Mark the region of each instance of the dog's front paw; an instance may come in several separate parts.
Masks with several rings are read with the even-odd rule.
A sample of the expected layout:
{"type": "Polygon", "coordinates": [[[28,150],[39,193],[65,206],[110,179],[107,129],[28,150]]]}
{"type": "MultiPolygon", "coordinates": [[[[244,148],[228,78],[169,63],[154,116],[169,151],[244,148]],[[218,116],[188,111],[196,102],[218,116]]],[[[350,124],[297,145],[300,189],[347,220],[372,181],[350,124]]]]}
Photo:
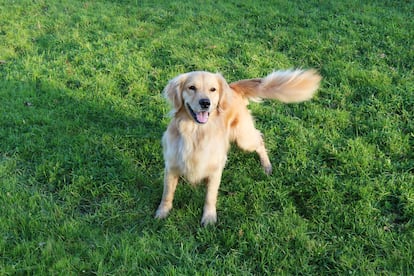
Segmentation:
{"type": "Polygon", "coordinates": [[[204,226],[215,224],[217,221],[217,216],[216,211],[211,211],[207,212],[204,212],[203,215],[201,222],[201,225],[204,226]]]}
{"type": "Polygon", "coordinates": [[[163,206],[159,206],[159,207],[156,212],[155,214],[155,218],[158,219],[163,219],[167,217],[171,209],[172,208],[168,208],[163,206]]]}

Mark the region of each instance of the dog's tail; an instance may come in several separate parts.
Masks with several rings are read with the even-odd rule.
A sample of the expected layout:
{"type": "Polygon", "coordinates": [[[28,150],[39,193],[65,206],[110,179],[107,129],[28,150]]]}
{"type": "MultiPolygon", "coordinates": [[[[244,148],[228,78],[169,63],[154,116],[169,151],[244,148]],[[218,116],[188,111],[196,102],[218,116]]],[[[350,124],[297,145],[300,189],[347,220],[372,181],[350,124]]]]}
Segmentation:
{"type": "Polygon", "coordinates": [[[282,102],[287,103],[292,103],[305,101],[312,98],[319,86],[322,77],[314,70],[288,70],[286,71],[276,71],[263,78],[241,80],[230,84],[230,87],[240,93],[244,96],[251,99],[277,99],[282,102]]]}

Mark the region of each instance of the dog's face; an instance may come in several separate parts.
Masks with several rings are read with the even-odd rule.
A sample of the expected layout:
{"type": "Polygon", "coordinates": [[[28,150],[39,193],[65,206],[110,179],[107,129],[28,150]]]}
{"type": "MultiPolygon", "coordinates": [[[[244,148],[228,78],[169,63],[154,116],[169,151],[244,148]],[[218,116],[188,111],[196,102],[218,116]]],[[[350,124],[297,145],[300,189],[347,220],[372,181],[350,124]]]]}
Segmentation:
{"type": "Polygon", "coordinates": [[[198,71],[180,75],[172,80],[170,82],[164,90],[166,96],[171,102],[174,108],[173,112],[174,114],[183,108],[184,108],[188,115],[190,117],[198,124],[206,124],[211,113],[225,105],[224,103],[230,88],[227,83],[221,75],[207,72],[198,71]]]}

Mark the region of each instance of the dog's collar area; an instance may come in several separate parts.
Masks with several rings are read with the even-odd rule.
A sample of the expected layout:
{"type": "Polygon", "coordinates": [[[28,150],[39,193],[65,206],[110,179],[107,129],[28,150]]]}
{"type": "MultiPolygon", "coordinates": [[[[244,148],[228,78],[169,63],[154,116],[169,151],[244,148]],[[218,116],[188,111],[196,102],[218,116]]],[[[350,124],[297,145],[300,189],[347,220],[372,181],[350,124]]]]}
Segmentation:
{"type": "Polygon", "coordinates": [[[199,124],[203,124],[207,123],[210,113],[207,111],[201,111],[196,113],[191,107],[188,103],[186,105],[191,115],[195,121],[199,124]]]}

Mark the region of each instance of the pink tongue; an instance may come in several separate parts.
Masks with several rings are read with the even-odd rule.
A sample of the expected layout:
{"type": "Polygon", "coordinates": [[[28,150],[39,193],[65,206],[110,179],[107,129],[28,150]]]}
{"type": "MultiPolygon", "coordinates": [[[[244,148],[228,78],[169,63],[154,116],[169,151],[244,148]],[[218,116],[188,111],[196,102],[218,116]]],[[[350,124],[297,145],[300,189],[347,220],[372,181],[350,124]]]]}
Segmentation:
{"type": "Polygon", "coordinates": [[[197,120],[201,123],[206,123],[208,120],[209,115],[207,111],[203,111],[205,112],[199,112],[196,114],[197,120]]]}

